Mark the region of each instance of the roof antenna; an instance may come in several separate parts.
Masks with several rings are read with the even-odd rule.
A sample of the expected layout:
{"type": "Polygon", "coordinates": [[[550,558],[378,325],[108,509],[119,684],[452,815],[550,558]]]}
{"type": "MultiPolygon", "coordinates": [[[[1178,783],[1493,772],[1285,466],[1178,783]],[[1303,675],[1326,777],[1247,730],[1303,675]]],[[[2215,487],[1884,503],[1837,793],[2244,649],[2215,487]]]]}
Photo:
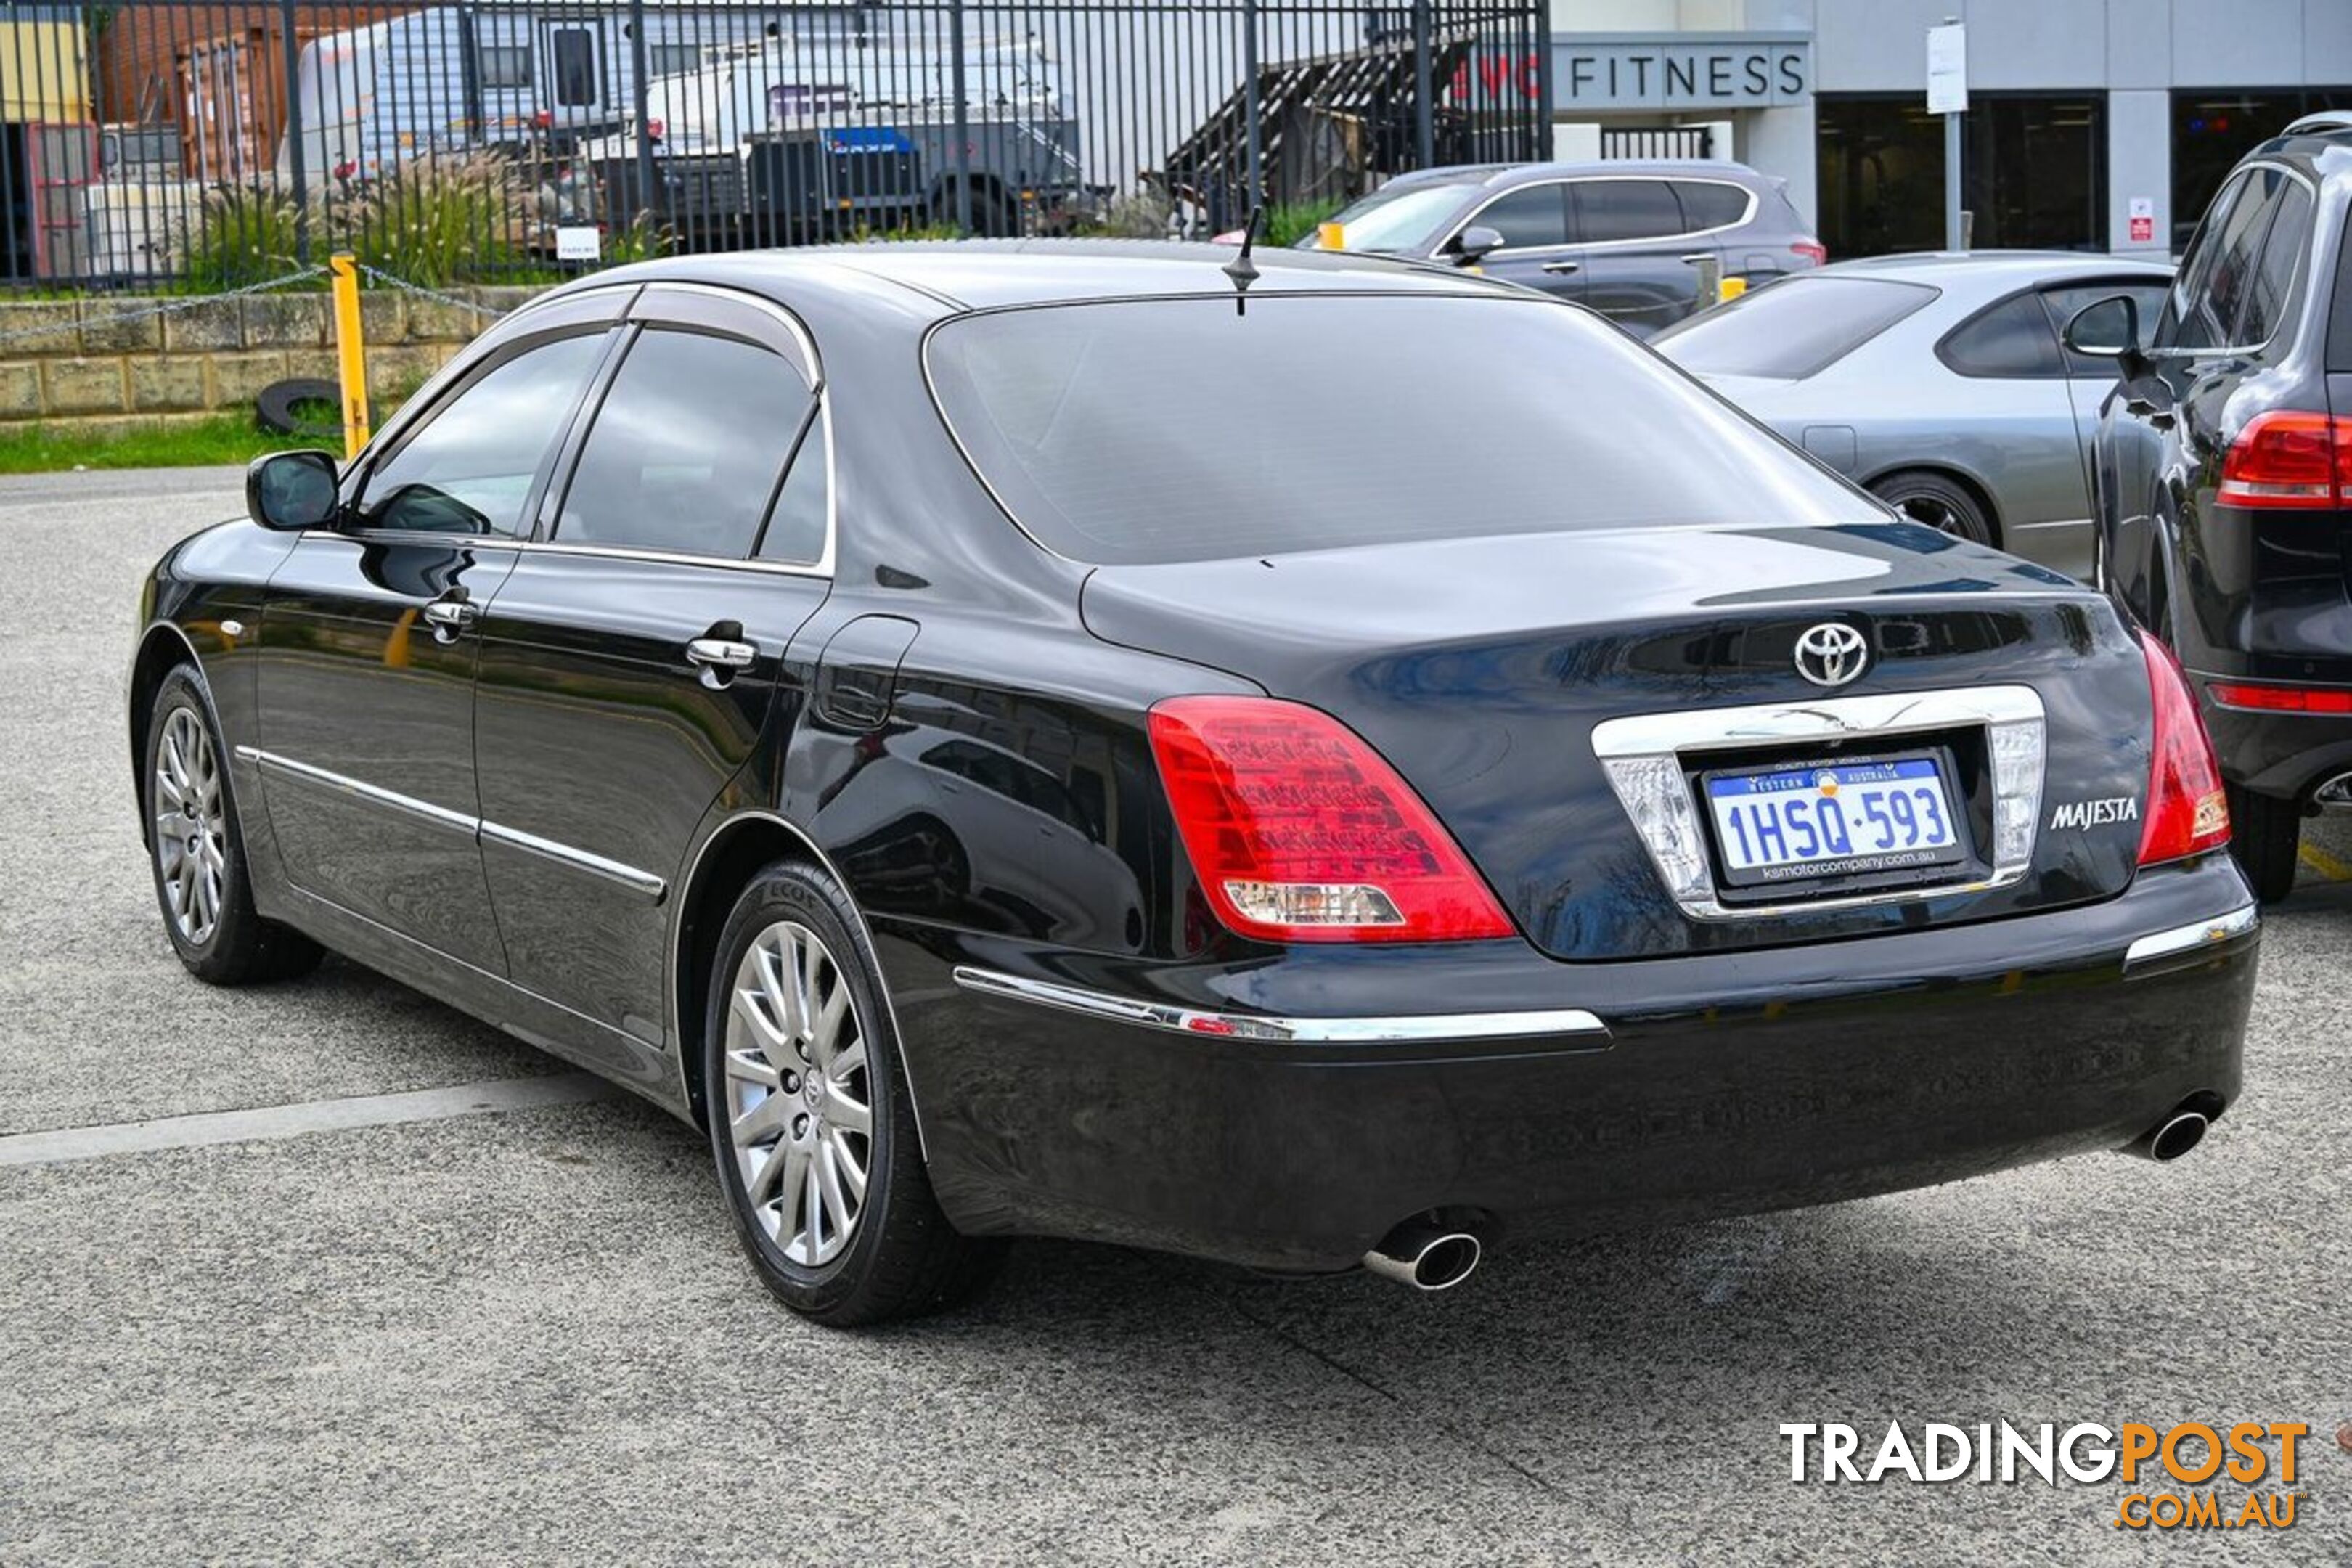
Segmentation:
{"type": "Polygon", "coordinates": [[[1220,268],[1233,282],[1236,289],[1236,316],[1245,315],[1245,293],[1261,274],[1252,259],[1254,242],[1262,226],[1265,210],[1263,204],[1253,205],[1244,230],[1239,254],[1220,268]]]}

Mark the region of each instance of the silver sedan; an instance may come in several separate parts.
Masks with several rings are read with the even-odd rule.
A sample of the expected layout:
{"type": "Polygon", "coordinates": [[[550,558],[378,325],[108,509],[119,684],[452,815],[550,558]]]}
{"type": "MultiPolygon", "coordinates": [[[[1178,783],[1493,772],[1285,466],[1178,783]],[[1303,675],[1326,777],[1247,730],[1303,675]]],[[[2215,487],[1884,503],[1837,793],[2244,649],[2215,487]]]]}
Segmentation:
{"type": "Polygon", "coordinates": [[[2171,273],[2168,265],[2074,253],[1995,252],[1966,256],[1915,255],[1845,262],[1777,281],[1665,330],[1651,344],[1801,447],[1916,519],[2087,580],[2094,566],[2087,458],[2103,400],[2116,378],[2115,362],[2068,353],[2058,334],[2075,310],[2119,291],[2136,296],[2143,321],[2157,319],[2171,273]]]}

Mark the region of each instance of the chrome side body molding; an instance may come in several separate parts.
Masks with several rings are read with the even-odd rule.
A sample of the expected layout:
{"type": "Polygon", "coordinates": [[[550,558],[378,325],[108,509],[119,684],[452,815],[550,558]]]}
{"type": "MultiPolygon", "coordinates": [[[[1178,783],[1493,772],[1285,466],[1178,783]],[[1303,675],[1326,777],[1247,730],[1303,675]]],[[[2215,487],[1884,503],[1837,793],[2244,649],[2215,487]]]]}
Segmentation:
{"type": "Polygon", "coordinates": [[[667,895],[667,882],[661,877],[567,845],[563,845],[254,747],[240,744],[235,748],[236,758],[261,770],[338,791],[377,806],[401,812],[452,832],[512,847],[623,885],[657,903],[667,895]]]}

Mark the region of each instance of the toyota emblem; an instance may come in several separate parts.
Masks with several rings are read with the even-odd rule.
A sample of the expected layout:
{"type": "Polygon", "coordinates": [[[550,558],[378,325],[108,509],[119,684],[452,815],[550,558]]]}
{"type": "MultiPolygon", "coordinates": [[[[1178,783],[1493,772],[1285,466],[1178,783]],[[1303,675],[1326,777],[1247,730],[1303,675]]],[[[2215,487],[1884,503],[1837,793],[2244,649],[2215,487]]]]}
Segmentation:
{"type": "Polygon", "coordinates": [[[1810,682],[1826,688],[1841,687],[1853,681],[1863,673],[1868,661],[1868,645],[1863,634],[1846,624],[1823,622],[1806,630],[1797,640],[1794,661],[1798,672],[1810,682]]]}

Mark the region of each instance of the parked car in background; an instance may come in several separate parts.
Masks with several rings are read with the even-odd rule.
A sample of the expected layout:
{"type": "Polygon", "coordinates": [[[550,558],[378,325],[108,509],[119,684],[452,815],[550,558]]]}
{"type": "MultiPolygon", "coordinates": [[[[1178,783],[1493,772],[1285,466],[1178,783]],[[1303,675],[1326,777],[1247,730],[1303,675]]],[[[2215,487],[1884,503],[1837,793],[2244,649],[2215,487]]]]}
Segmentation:
{"type": "Polygon", "coordinates": [[[2112,354],[2122,374],[2097,433],[2095,476],[2105,583],[2118,604],[2177,650],[2203,697],[2205,716],[2223,760],[2240,858],[2263,898],[2284,898],[2293,885],[2303,817],[2320,811],[2352,811],[2352,115],[2311,116],[2253,151],[2214,197],[2158,311],[2131,296],[2082,312],[2067,331],[2072,352],[2112,354]]]}
{"type": "Polygon", "coordinates": [[[344,466],[322,452],[272,454],[248,475],[248,514],[174,545],[146,582],[125,728],[163,927],[187,969],[218,984],[293,974],[332,946],[706,1123],[717,1182],[757,1274],[793,1308],[835,1324],[921,1312],[973,1291],[1012,1234],[1097,1238],[1292,1273],[1364,1268],[1428,1289],[1457,1284],[1495,1242],[1858,1197],[2090,1150],[2182,1155],[2238,1097],[2261,921],[2226,840],[2220,779],[2177,667],[2099,595],[2032,564],[1898,521],[1584,310],[1460,273],[1345,256],[1038,241],[668,258],[584,278],[500,318],[344,466]]]}
{"type": "MultiPolygon", "coordinates": [[[[1712,258],[1725,278],[1740,278],[1752,286],[1822,265],[1827,255],[1784,194],[1785,182],[1735,163],[1708,160],[1614,161],[1446,167],[1401,175],[1334,216],[1343,249],[1479,267],[1486,276],[1535,288],[1590,307],[1637,336],[1647,337],[1702,307],[1700,259],[1712,258]]],[[[1298,242],[1303,248],[1325,247],[1319,232],[1298,242]]]]}
{"type": "Polygon", "coordinates": [[[2076,310],[2095,300],[2127,293],[2152,315],[2170,278],[2169,266],[2068,253],[1989,253],[1965,256],[1918,255],[1845,262],[1774,283],[1687,320],[1657,335],[1652,345],[1808,451],[1918,521],[2088,580],[2093,568],[2088,455],[2105,393],[2116,377],[2112,359],[2064,352],[2058,333],[2076,310]]]}

